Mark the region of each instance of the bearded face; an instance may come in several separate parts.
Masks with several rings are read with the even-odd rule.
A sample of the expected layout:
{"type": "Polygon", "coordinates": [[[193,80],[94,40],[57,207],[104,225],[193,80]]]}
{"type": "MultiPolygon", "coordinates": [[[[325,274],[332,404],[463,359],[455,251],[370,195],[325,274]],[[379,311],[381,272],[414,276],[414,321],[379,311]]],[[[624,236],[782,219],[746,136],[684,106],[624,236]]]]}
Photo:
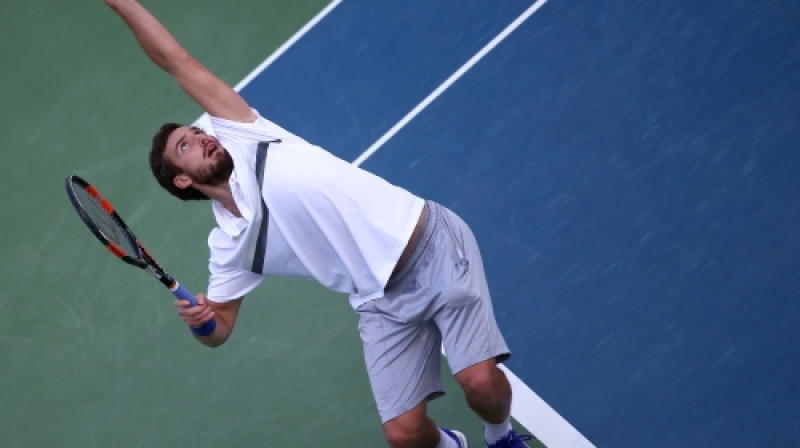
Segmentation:
{"type": "Polygon", "coordinates": [[[215,160],[211,160],[204,166],[199,166],[192,172],[187,173],[195,183],[203,185],[219,185],[228,182],[233,171],[234,165],[233,160],[229,153],[224,148],[219,147],[220,154],[215,160]]]}
{"type": "Polygon", "coordinates": [[[207,134],[201,129],[197,127],[182,126],[174,130],[167,140],[164,156],[169,158],[179,172],[191,179],[192,183],[197,186],[202,185],[216,186],[227,182],[233,171],[233,160],[229,153],[223,148],[215,137],[207,134]]]}

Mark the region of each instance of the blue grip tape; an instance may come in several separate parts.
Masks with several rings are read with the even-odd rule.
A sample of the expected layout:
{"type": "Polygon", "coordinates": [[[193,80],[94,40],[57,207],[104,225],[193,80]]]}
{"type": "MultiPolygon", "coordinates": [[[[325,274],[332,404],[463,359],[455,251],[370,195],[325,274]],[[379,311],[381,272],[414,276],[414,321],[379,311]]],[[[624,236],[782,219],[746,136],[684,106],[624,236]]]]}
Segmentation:
{"type": "MultiPolygon", "coordinates": [[[[194,296],[186,289],[183,286],[176,282],[176,286],[174,290],[172,290],[173,295],[180,299],[187,300],[190,304],[190,306],[197,306],[197,302],[194,296]]],[[[198,328],[190,327],[193,334],[200,336],[207,336],[213,333],[216,327],[216,320],[213,318],[198,328]]]]}

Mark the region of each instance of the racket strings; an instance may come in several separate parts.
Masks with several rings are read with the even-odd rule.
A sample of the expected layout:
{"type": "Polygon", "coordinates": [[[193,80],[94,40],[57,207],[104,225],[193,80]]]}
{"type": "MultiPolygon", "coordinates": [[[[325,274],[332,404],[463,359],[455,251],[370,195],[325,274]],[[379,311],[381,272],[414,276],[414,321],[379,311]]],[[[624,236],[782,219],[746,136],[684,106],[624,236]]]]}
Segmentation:
{"type": "Polygon", "coordinates": [[[132,255],[137,254],[137,247],[133,245],[124,229],[115,218],[113,214],[113,210],[108,203],[98,196],[93,195],[84,188],[75,188],[75,193],[83,209],[89,216],[99,231],[112,243],[127,254],[132,255]]]}

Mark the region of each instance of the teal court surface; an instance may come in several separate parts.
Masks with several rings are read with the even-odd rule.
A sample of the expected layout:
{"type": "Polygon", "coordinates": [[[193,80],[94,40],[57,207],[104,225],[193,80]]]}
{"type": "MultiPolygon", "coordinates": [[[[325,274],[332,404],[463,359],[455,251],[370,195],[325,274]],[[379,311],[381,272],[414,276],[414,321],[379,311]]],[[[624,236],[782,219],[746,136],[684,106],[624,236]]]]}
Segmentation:
{"type": "MultiPolygon", "coordinates": [[[[384,1],[216,2],[145,2],[201,61],[237,88],[263,115],[341,157],[457,212],[471,225],[481,246],[498,319],[514,355],[505,366],[515,385],[515,425],[551,447],[796,446],[800,441],[799,337],[800,245],[800,151],[800,6],[794,2],[711,1],[655,4],[630,1],[384,1]]],[[[109,258],[81,225],[63,193],[62,179],[75,172],[103,189],[161,263],[193,291],[206,286],[207,232],[213,222],[207,204],[177,204],[152,181],[145,159],[150,136],[163,121],[195,121],[201,113],[167,76],[150,66],[117,18],[98,0],[69,6],[61,2],[21,2],[7,8],[10,19],[2,32],[4,161],[0,165],[4,189],[0,312],[0,445],[5,447],[180,446],[237,447],[294,445],[385,446],[365,375],[354,315],[345,298],[307,282],[272,279],[245,300],[235,335],[225,346],[213,351],[195,344],[176,316],[170,295],[145,275],[109,258]]],[[[447,396],[431,404],[431,414],[443,425],[462,429],[478,447],[482,431],[451,378],[447,396]]]]}

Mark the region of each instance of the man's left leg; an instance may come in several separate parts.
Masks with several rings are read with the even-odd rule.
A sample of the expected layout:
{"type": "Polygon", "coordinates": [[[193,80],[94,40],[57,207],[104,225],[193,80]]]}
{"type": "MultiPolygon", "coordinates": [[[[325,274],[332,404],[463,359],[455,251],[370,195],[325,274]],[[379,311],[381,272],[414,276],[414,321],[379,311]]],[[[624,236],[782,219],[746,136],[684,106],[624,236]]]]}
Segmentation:
{"type": "Polygon", "coordinates": [[[464,392],[469,406],[483,419],[485,440],[490,447],[525,447],[526,437],[519,437],[512,429],[510,419],[512,394],[510,385],[504,373],[496,366],[510,357],[510,353],[495,319],[490,295],[479,248],[472,232],[463,220],[446,209],[442,215],[451,238],[450,254],[454,263],[450,275],[441,275],[441,280],[448,281],[446,291],[441,297],[443,306],[434,318],[441,332],[449,364],[464,392]]]}
{"type": "Polygon", "coordinates": [[[455,377],[464,391],[466,399],[470,407],[485,421],[491,424],[501,424],[509,418],[510,414],[512,393],[510,385],[504,373],[498,369],[496,359],[492,358],[485,361],[466,368],[456,374],[455,377]]]}
{"type": "Polygon", "coordinates": [[[492,358],[466,368],[454,375],[463,389],[469,406],[482,420],[484,424],[484,436],[487,441],[494,442],[508,435],[512,428],[510,420],[512,393],[510,385],[504,373],[497,366],[496,359],[492,358]]]}

